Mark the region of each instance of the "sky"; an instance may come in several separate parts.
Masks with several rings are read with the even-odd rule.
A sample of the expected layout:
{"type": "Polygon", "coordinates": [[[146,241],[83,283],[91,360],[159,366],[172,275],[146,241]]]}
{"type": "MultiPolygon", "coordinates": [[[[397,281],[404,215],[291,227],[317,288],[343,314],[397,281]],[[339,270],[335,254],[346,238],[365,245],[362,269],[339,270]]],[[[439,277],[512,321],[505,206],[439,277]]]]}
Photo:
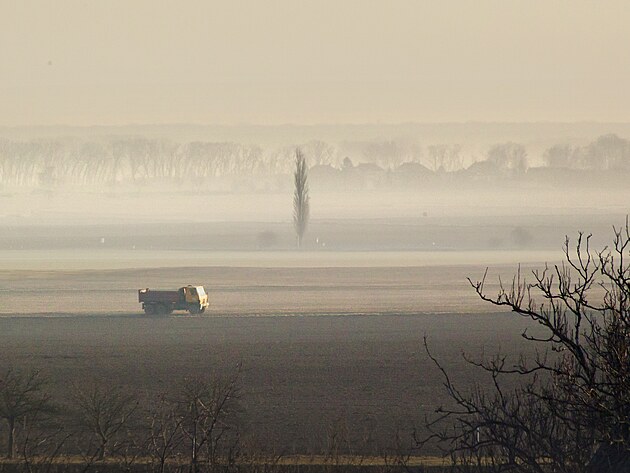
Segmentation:
{"type": "Polygon", "coordinates": [[[491,0],[378,1],[362,0],[171,1],[149,0],[0,0],[0,126],[63,125],[119,125],[145,123],[254,124],[311,124],[500,121],[579,121],[630,122],[630,1],[491,0]]]}

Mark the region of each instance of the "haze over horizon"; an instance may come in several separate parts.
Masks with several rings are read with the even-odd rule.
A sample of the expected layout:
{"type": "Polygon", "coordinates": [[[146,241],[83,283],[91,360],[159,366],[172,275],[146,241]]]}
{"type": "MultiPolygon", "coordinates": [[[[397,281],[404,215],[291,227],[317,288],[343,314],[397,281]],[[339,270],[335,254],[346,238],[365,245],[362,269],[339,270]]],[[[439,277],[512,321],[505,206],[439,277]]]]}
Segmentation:
{"type": "Polygon", "coordinates": [[[168,124],[292,124],[474,122],[630,122],[630,62],[626,53],[630,4],[625,2],[495,1],[417,2],[401,0],[384,4],[348,0],[343,2],[228,2],[93,2],[65,0],[34,2],[0,1],[0,102],[4,105],[0,126],[168,124]]]}

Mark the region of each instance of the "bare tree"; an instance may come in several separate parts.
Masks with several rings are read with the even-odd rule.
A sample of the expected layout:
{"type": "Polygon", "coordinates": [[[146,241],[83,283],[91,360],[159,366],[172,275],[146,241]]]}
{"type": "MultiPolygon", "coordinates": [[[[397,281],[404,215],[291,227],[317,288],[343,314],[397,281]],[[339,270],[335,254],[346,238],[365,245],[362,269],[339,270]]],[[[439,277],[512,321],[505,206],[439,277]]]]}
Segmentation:
{"type": "Polygon", "coordinates": [[[300,149],[306,152],[306,153],[310,158],[312,165],[327,165],[338,164],[334,162],[336,151],[335,147],[321,140],[312,140],[300,146],[300,149]]]}
{"type": "Polygon", "coordinates": [[[428,147],[429,161],[429,168],[435,172],[439,171],[452,172],[463,168],[463,157],[461,154],[461,146],[456,144],[451,146],[442,144],[443,145],[433,145],[428,147]]]}
{"type": "Polygon", "coordinates": [[[452,405],[440,409],[438,418],[428,426],[434,431],[430,438],[437,439],[461,463],[487,465],[485,471],[511,471],[532,472],[618,472],[630,470],[630,262],[630,230],[627,220],[624,228],[614,230],[613,246],[594,253],[589,247],[590,237],[580,234],[573,250],[567,237],[564,248],[565,263],[533,272],[530,282],[518,272],[508,286],[501,284],[497,296],[488,296],[485,290],[486,275],[478,282],[470,282],[481,299],[532,320],[542,332],[527,331],[521,336],[540,347],[533,361],[523,357],[512,362],[503,355],[480,361],[467,360],[489,375],[490,385],[477,387],[471,394],[457,388],[440,365],[452,405]]]}
{"type": "Polygon", "coordinates": [[[624,139],[614,134],[607,134],[599,137],[593,142],[586,146],[578,156],[582,162],[582,166],[587,169],[626,169],[630,168],[630,141],[624,139]]]}
{"type": "Polygon", "coordinates": [[[66,442],[72,434],[64,431],[63,426],[58,426],[54,429],[46,428],[38,428],[30,425],[23,434],[23,441],[19,452],[21,457],[22,467],[27,473],[36,472],[46,472],[55,471],[53,468],[59,464],[60,458],[63,454],[63,449],[66,442]]]}
{"type": "Polygon", "coordinates": [[[491,162],[504,171],[510,171],[514,173],[524,173],[527,169],[528,165],[527,160],[527,153],[525,147],[521,144],[510,142],[495,145],[488,151],[487,160],[491,162]]]}
{"type": "Polygon", "coordinates": [[[176,455],[183,442],[182,428],[182,423],[185,419],[176,408],[176,404],[163,395],[148,414],[149,432],[149,436],[147,444],[147,450],[151,457],[153,465],[153,471],[160,473],[164,473],[168,461],[176,455]]]}
{"type": "Polygon", "coordinates": [[[571,161],[576,154],[577,149],[567,144],[563,145],[555,145],[547,149],[544,153],[543,157],[545,164],[549,167],[571,167],[576,164],[571,161]]]}
{"type": "Polygon", "coordinates": [[[305,157],[298,147],[295,152],[294,190],[293,203],[293,218],[294,226],[297,238],[297,244],[298,248],[302,248],[303,237],[308,225],[310,207],[309,202],[308,174],[308,170],[305,157]]]}
{"type": "Polygon", "coordinates": [[[239,435],[237,419],[237,415],[240,410],[240,365],[238,365],[236,371],[228,377],[216,377],[210,380],[199,378],[191,378],[184,381],[177,403],[177,412],[176,421],[183,435],[189,450],[190,465],[190,472],[197,473],[204,466],[210,469],[221,463],[225,467],[233,466],[239,451],[239,435]]]}
{"type": "Polygon", "coordinates": [[[26,424],[27,417],[34,417],[50,410],[52,406],[50,401],[50,397],[45,390],[47,383],[46,379],[38,371],[34,370],[27,372],[9,368],[0,379],[0,417],[6,421],[8,430],[6,450],[6,458],[13,458],[15,451],[15,435],[18,422],[26,424]]]}
{"type": "Polygon", "coordinates": [[[363,143],[363,155],[368,162],[373,163],[390,170],[400,165],[406,154],[402,146],[397,142],[393,140],[386,141],[378,141],[363,143]]]}
{"type": "Polygon", "coordinates": [[[73,397],[78,413],[78,419],[82,427],[88,430],[97,443],[95,459],[102,460],[119,445],[118,436],[121,431],[128,426],[129,420],[136,410],[138,403],[135,396],[125,393],[122,389],[115,387],[107,387],[95,384],[86,390],[76,389],[73,397]]]}

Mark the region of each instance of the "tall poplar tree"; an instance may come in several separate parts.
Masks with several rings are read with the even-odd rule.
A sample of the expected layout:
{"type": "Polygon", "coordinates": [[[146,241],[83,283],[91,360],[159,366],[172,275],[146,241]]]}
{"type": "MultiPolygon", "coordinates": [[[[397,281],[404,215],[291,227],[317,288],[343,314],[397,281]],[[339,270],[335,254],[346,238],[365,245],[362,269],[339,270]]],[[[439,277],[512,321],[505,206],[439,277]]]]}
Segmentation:
{"type": "Polygon", "coordinates": [[[308,174],[308,169],[306,163],[306,159],[298,147],[295,156],[294,186],[293,207],[293,219],[297,240],[298,249],[302,247],[303,237],[308,225],[310,205],[309,204],[308,174]]]}

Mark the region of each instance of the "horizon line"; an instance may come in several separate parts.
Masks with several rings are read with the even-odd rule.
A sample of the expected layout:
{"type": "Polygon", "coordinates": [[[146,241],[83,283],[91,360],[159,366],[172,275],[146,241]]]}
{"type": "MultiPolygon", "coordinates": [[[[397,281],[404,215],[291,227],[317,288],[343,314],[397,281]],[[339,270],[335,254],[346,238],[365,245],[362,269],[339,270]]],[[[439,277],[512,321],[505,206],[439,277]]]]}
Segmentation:
{"type": "Polygon", "coordinates": [[[581,124],[592,125],[630,125],[630,121],[577,120],[573,121],[556,120],[509,120],[503,121],[491,120],[487,121],[481,120],[470,120],[460,121],[454,120],[452,121],[432,121],[370,122],[356,122],[304,123],[287,122],[283,123],[251,123],[247,122],[235,123],[211,123],[189,122],[143,122],[118,124],[106,123],[84,124],[18,124],[14,125],[0,124],[0,129],[56,128],[80,128],[84,129],[95,128],[119,128],[142,127],[221,127],[228,128],[249,127],[270,128],[293,127],[302,127],[306,128],[315,127],[372,126],[415,126],[438,125],[554,125],[577,125],[581,124]]]}

